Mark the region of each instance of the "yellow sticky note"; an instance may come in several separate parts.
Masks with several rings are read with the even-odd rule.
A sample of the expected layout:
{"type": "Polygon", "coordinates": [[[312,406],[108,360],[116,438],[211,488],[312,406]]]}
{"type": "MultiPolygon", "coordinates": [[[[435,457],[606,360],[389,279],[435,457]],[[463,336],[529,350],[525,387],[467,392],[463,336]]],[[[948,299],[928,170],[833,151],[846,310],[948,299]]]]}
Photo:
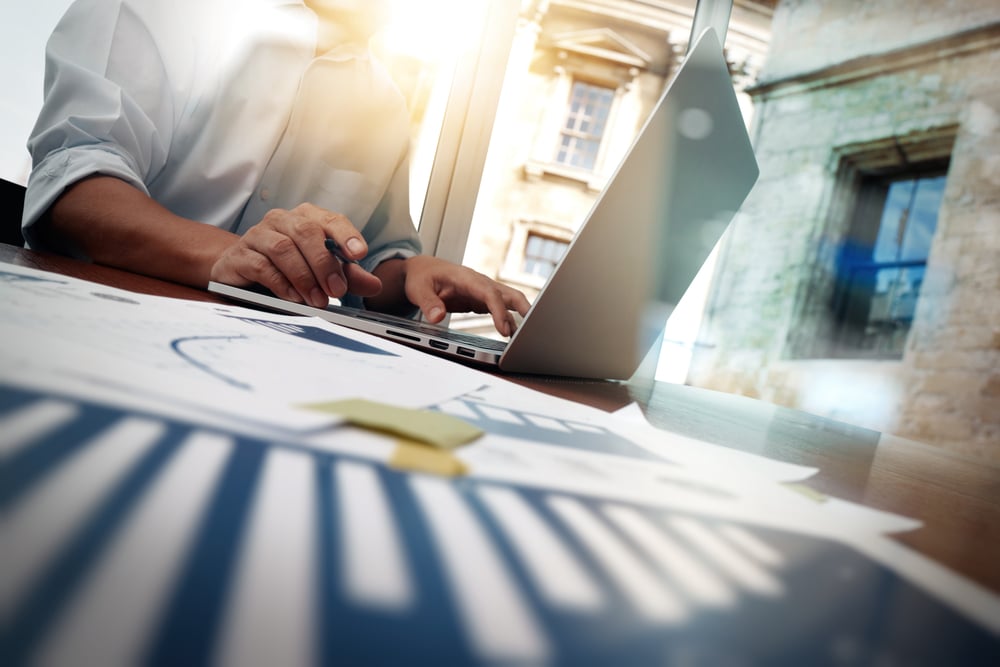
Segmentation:
{"type": "Polygon", "coordinates": [[[449,452],[434,448],[418,443],[411,443],[401,440],[387,463],[390,467],[411,472],[420,472],[446,476],[456,476],[465,475],[468,470],[466,464],[449,452]]]}
{"type": "Polygon", "coordinates": [[[363,399],[344,400],[304,405],[305,409],[331,413],[343,416],[350,424],[393,434],[446,449],[451,449],[475,440],[483,434],[482,430],[458,418],[434,411],[410,409],[363,399]]]}
{"type": "Polygon", "coordinates": [[[807,486],[802,484],[792,483],[785,483],[784,486],[790,490],[800,494],[813,501],[820,504],[826,502],[827,498],[826,495],[807,486]]]}

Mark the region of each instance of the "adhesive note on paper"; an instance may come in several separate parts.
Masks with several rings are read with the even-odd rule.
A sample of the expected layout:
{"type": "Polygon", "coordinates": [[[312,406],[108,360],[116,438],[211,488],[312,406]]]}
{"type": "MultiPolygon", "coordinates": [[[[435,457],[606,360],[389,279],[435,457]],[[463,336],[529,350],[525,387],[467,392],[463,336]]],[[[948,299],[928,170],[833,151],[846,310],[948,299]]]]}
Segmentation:
{"type": "Polygon", "coordinates": [[[468,472],[467,465],[449,452],[433,448],[420,443],[413,443],[400,440],[398,445],[389,460],[388,465],[396,469],[411,472],[420,472],[452,477],[464,475],[468,472]]]}
{"type": "Polygon", "coordinates": [[[482,430],[456,417],[433,411],[404,408],[363,399],[344,400],[304,405],[305,409],[336,414],[341,416],[354,425],[392,434],[445,449],[452,449],[475,440],[483,434],[482,430]]]}
{"type": "Polygon", "coordinates": [[[784,483],[784,487],[801,495],[817,503],[824,503],[828,499],[826,495],[807,486],[802,484],[788,483],[784,483]]]}

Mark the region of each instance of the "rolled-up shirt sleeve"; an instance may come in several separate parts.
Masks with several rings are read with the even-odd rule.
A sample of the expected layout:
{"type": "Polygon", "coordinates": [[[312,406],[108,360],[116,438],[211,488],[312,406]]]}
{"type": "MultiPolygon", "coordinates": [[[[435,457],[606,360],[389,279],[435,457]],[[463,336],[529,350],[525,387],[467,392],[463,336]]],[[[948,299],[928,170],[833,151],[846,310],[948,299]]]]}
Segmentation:
{"type": "MultiPolygon", "coordinates": [[[[116,176],[148,194],[147,184],[165,164],[171,132],[173,103],[162,62],[142,18],[124,1],[79,0],[72,5],[57,26],[47,44],[44,103],[28,142],[33,164],[26,195],[22,229],[29,247],[40,247],[35,231],[36,223],[66,189],[79,180],[97,174],[116,176]]],[[[72,248],[61,248],[62,252],[81,254],[72,248]]]]}

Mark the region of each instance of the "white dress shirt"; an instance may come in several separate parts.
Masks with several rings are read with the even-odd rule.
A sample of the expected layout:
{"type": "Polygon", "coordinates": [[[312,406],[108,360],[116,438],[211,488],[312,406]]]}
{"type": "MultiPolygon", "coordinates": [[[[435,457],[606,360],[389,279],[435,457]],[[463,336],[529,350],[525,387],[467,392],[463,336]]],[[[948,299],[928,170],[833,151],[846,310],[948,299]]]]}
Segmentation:
{"type": "Polygon", "coordinates": [[[44,105],[28,143],[34,166],[28,183],[23,228],[28,245],[37,248],[32,226],[68,186],[88,175],[103,174],[122,178],[180,216],[243,234],[270,210],[308,202],[345,215],[363,232],[371,250],[363,265],[369,270],[389,257],[409,257],[421,250],[408,210],[408,117],[403,98],[384,69],[359,45],[346,42],[317,57],[317,17],[298,0],[76,0],[56,28],[47,45],[44,105]]]}

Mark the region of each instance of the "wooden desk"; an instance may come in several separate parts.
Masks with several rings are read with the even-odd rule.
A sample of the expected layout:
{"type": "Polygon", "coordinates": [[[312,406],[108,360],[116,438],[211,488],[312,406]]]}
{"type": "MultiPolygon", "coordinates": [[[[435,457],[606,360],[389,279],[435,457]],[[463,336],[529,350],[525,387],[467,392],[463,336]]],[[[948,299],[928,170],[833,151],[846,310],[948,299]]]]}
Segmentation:
{"type": "MultiPolygon", "coordinates": [[[[612,382],[590,382],[519,376],[511,379],[530,388],[607,410],[616,409],[637,400],[652,423],[662,429],[780,460],[819,468],[820,472],[807,482],[811,488],[830,495],[922,520],[923,528],[896,536],[900,542],[999,593],[1000,587],[1000,468],[934,447],[746,398],[690,387],[661,383],[644,387],[612,382]]],[[[221,300],[208,292],[104,267],[0,244],[0,260],[153,295],[216,302],[221,300]]]]}

